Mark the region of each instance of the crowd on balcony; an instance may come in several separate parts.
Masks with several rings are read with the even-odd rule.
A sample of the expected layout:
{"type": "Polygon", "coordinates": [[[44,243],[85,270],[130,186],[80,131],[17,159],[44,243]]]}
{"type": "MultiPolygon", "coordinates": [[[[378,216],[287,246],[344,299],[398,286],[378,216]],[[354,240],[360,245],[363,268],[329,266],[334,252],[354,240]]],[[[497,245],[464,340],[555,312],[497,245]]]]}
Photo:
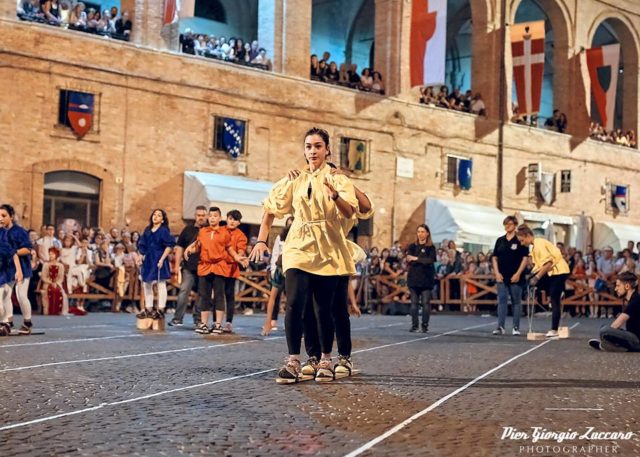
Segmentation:
{"type": "Polygon", "coordinates": [[[381,73],[370,68],[365,68],[359,74],[357,64],[350,64],[342,63],[338,66],[337,62],[329,60],[331,56],[329,52],[324,52],[321,61],[316,54],[312,54],[310,58],[310,78],[313,80],[373,93],[385,94],[385,87],[381,73]]]}
{"type": "Polygon", "coordinates": [[[635,132],[633,130],[629,130],[625,133],[622,129],[616,129],[608,132],[600,123],[591,121],[589,133],[591,138],[595,140],[618,145],[633,148],[637,148],[637,141],[635,132]]]}
{"type": "Polygon", "coordinates": [[[21,0],[17,6],[17,15],[21,20],[42,23],[99,35],[125,41],[129,41],[132,28],[132,24],[127,11],[123,11],[119,14],[118,7],[113,7],[102,11],[87,7],[83,2],[71,0],[21,0]]]}
{"type": "Polygon", "coordinates": [[[272,71],[272,63],[267,53],[266,49],[260,46],[258,41],[245,42],[242,38],[236,37],[231,37],[228,39],[224,36],[218,37],[214,35],[200,34],[194,34],[188,27],[184,33],[180,35],[180,48],[182,53],[188,54],[221,60],[242,65],[250,66],[269,71],[272,71]]]}
{"type": "Polygon", "coordinates": [[[432,86],[428,86],[420,88],[420,103],[426,104],[431,106],[469,113],[481,116],[486,116],[486,107],[484,102],[480,93],[474,93],[468,89],[463,95],[459,88],[455,88],[451,93],[447,85],[442,85],[438,90],[432,86]]]}

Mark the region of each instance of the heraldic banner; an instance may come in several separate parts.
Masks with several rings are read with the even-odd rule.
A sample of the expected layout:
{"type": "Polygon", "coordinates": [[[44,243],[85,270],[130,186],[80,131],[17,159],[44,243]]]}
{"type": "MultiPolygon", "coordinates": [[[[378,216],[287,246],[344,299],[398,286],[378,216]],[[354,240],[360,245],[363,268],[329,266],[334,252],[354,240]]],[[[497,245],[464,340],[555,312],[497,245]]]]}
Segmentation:
{"type": "Polygon", "coordinates": [[[544,21],[530,22],[511,25],[512,56],[514,81],[516,88],[518,104],[520,114],[529,115],[539,113],[544,69],[545,32],[544,21]]]}
{"type": "Polygon", "coordinates": [[[591,89],[600,118],[602,124],[606,130],[610,131],[614,129],[614,115],[618,75],[620,51],[620,44],[616,44],[618,43],[600,47],[588,49],[586,53],[591,85],[591,89]]]}
{"type": "Polygon", "coordinates": [[[444,84],[445,80],[446,45],[447,5],[447,0],[412,0],[412,13],[410,43],[410,65],[411,87],[444,84]]]}

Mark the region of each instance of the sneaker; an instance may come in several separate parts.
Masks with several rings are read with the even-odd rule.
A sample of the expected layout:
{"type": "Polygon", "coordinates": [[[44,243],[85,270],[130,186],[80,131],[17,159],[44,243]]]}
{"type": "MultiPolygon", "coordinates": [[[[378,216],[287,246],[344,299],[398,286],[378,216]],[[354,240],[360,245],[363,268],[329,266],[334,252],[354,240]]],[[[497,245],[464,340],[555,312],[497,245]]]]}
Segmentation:
{"type": "Polygon", "coordinates": [[[518,328],[513,328],[512,333],[512,335],[517,336],[521,335],[521,334],[518,328]]]}
{"type": "Polygon", "coordinates": [[[339,356],[338,361],[334,367],[334,371],[336,375],[345,376],[350,376],[353,370],[353,365],[351,357],[345,356],[339,356]]]}
{"type": "Polygon", "coordinates": [[[418,327],[414,327],[412,326],[409,331],[409,332],[414,333],[420,332],[419,331],[418,327]]]}
{"type": "Polygon", "coordinates": [[[0,337],[2,337],[9,336],[11,331],[10,327],[8,323],[0,323],[0,337]]]}
{"type": "Polygon", "coordinates": [[[505,334],[505,330],[504,328],[499,326],[499,327],[492,332],[493,335],[503,335],[505,334]]]}
{"type": "Polygon", "coordinates": [[[205,323],[201,322],[199,322],[194,331],[199,334],[209,334],[210,332],[210,330],[205,323]]]}
{"type": "Polygon", "coordinates": [[[438,305],[438,311],[440,311],[440,312],[444,310],[442,309],[444,309],[442,305],[438,305]]]}
{"type": "Polygon", "coordinates": [[[314,356],[309,358],[301,368],[301,374],[307,376],[312,376],[315,378],[317,371],[318,363],[318,359],[314,356]]]}
{"type": "Polygon", "coordinates": [[[144,310],[137,314],[136,316],[138,319],[142,319],[151,318],[153,314],[154,313],[150,310],[144,309],[144,310]]]}
{"type": "Polygon", "coordinates": [[[211,329],[210,333],[215,334],[221,334],[223,333],[223,329],[221,324],[219,323],[214,323],[213,327],[211,329]]]}
{"type": "Polygon", "coordinates": [[[298,382],[301,376],[301,368],[300,361],[296,359],[287,358],[285,361],[285,365],[279,370],[277,375],[276,382],[281,384],[292,383],[298,382]]]}
{"type": "Polygon", "coordinates": [[[232,322],[227,322],[222,328],[222,332],[232,334],[233,332],[232,322]]]}
{"type": "Polygon", "coordinates": [[[601,341],[598,339],[590,339],[588,342],[589,345],[594,349],[598,350],[602,350],[602,348],[601,341]]]}
{"type": "Polygon", "coordinates": [[[18,331],[19,334],[23,335],[27,335],[31,334],[33,325],[31,321],[26,321],[26,319],[21,327],[18,331]]]}
{"type": "Polygon", "coordinates": [[[424,333],[428,333],[428,325],[424,325],[424,323],[421,328],[421,332],[424,333]]]}
{"type": "Polygon", "coordinates": [[[332,361],[330,358],[322,358],[319,362],[316,375],[315,380],[319,382],[325,382],[332,381],[335,379],[332,361]]]}
{"type": "Polygon", "coordinates": [[[253,315],[254,313],[253,309],[251,308],[246,308],[243,313],[245,315],[253,315]]]}
{"type": "Polygon", "coordinates": [[[8,322],[8,325],[10,329],[13,329],[14,328],[14,324],[12,320],[8,322]]]}
{"type": "Polygon", "coordinates": [[[178,320],[174,318],[167,324],[170,326],[182,327],[183,326],[183,322],[178,320]]]}
{"type": "Polygon", "coordinates": [[[161,310],[153,310],[151,314],[151,318],[154,320],[159,320],[164,319],[164,312],[161,310]]]}
{"type": "Polygon", "coordinates": [[[549,330],[545,336],[547,338],[555,338],[559,336],[558,331],[556,330],[549,330]]]}

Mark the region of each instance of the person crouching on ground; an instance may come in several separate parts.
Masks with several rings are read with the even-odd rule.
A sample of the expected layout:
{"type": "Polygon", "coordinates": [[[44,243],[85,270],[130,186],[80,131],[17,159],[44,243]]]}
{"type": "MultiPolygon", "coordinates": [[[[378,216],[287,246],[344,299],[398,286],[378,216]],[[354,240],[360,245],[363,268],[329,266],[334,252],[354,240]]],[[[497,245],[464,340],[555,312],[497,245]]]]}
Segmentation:
{"type": "Polygon", "coordinates": [[[615,291],[623,300],[626,305],[623,310],[614,321],[609,325],[602,326],[600,330],[600,339],[593,339],[589,341],[590,346],[596,349],[613,352],[640,352],[640,295],[637,290],[637,279],[636,275],[630,272],[624,272],[619,275],[615,285],[615,291]],[[626,330],[621,327],[626,326],[626,330]]]}

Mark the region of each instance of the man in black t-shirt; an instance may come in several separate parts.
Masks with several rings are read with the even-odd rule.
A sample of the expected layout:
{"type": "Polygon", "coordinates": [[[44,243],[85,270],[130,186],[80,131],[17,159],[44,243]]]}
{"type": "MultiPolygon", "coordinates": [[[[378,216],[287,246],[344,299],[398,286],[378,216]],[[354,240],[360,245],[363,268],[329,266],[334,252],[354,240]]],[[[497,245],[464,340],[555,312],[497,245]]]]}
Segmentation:
{"type": "Polygon", "coordinates": [[[513,308],[513,335],[520,335],[519,327],[521,312],[522,287],[524,282],[523,273],[527,263],[528,249],[520,243],[516,235],[516,230],[518,223],[516,216],[507,216],[502,223],[507,234],[497,239],[493,252],[492,260],[493,268],[497,284],[498,300],[498,328],[493,331],[493,335],[505,335],[505,330],[508,302],[510,296],[513,308]]]}
{"type": "MultiPolygon", "coordinates": [[[[187,260],[183,259],[184,250],[196,240],[199,232],[200,228],[206,225],[208,212],[205,206],[200,205],[196,207],[194,224],[186,226],[180,234],[175,249],[175,254],[176,270],[181,267],[182,279],[174,316],[168,325],[177,326],[182,326],[185,313],[190,293],[196,285],[197,277],[197,270],[199,259],[199,253],[191,254],[187,260]]],[[[198,309],[194,307],[193,318],[196,326],[200,319],[200,314],[198,309]]]]}
{"type": "Polygon", "coordinates": [[[615,290],[618,295],[623,298],[626,306],[611,325],[601,327],[600,332],[600,340],[596,339],[589,340],[589,345],[595,349],[613,352],[640,352],[640,296],[637,291],[637,279],[636,275],[630,272],[624,272],[619,275],[616,281],[615,290]],[[626,331],[621,327],[626,326],[626,331]]]}

